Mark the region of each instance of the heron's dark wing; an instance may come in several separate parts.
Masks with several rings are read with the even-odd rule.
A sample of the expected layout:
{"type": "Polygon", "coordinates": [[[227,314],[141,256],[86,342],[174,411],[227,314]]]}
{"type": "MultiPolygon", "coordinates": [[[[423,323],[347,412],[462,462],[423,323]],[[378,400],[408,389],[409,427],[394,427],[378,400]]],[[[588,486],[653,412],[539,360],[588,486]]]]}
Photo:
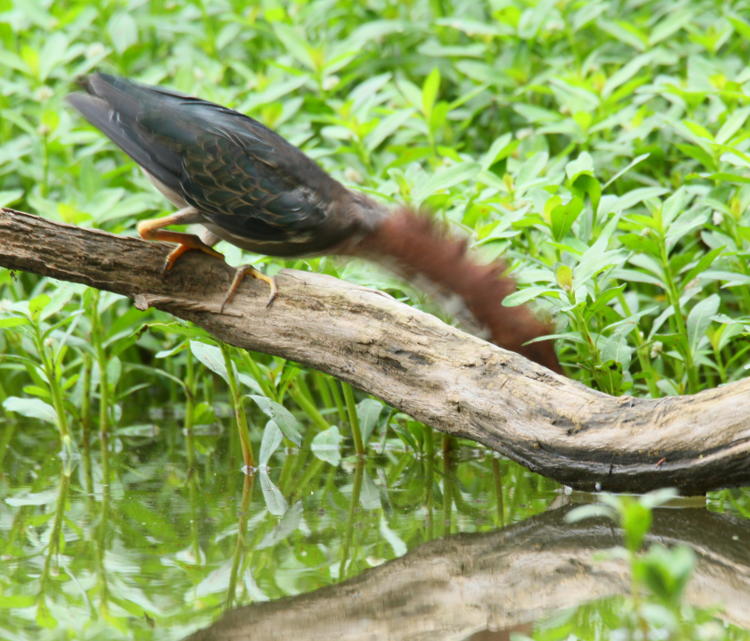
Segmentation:
{"type": "MultiPolygon", "coordinates": [[[[177,186],[181,172],[181,160],[179,151],[167,145],[155,144],[148,132],[143,129],[139,122],[143,114],[158,108],[158,101],[155,97],[158,93],[156,89],[137,84],[108,74],[96,73],[80,78],[79,82],[87,93],[78,92],[67,95],[67,101],[74,107],[93,125],[102,131],[148,173],[172,190],[177,186]]],[[[173,100],[181,98],[178,94],[166,95],[164,102],[168,104],[173,100]]]]}
{"type": "Polygon", "coordinates": [[[80,82],[87,93],[72,93],[67,99],[90,122],[105,133],[148,173],[199,210],[210,221],[234,234],[258,240],[281,241],[314,230],[329,214],[329,205],[344,188],[298,149],[255,120],[219,105],[178,93],[144,85],[106,74],[96,73],[83,78],[80,82]]]}
{"type": "Polygon", "coordinates": [[[215,224],[235,234],[260,240],[279,241],[319,228],[329,213],[329,207],[337,192],[344,189],[298,149],[256,121],[230,110],[216,111],[214,105],[194,104],[193,109],[205,111],[200,117],[212,119],[212,128],[197,134],[195,144],[184,149],[182,190],[187,200],[215,224]]]}

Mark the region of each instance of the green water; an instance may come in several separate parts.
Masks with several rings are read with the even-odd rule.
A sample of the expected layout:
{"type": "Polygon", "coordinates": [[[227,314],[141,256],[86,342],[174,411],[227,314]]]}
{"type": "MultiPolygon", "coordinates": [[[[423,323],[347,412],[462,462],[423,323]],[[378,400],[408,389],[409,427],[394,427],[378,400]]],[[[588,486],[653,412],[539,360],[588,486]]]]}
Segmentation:
{"type": "MultiPolygon", "coordinates": [[[[229,421],[196,427],[193,439],[186,439],[177,421],[144,411],[143,420],[113,432],[106,462],[95,434],[68,466],[60,462],[58,434],[48,426],[26,420],[2,424],[3,464],[0,489],[0,546],[3,570],[0,579],[0,639],[181,639],[215,622],[229,609],[243,605],[207,638],[266,639],[509,639],[511,632],[539,639],[607,638],[617,626],[629,584],[624,570],[594,557],[621,540],[612,524],[566,524],[563,517],[571,498],[559,486],[470,444],[433,435],[429,455],[418,457],[383,432],[370,455],[361,461],[352,455],[351,442],[343,440],[335,466],[308,447],[276,450],[265,469],[251,477],[243,473],[229,421]]],[[[707,576],[716,582],[714,556],[733,566],[723,593],[713,584],[708,595],[750,600],[749,524],[734,493],[722,493],[711,500],[725,515],[694,509],[669,510],[666,524],[656,520],[655,537],[677,537],[705,554],[706,568],[698,564],[698,590],[687,598],[727,638],[748,638],[740,607],[717,613],[705,596],[707,576]]]]}

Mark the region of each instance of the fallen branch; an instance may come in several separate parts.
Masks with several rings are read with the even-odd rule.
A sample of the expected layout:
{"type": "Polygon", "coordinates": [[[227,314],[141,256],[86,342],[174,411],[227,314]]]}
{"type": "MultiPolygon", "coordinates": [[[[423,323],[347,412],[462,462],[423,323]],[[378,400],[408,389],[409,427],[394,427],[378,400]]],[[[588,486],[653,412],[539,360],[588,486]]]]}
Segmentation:
{"type": "Polygon", "coordinates": [[[616,398],[592,390],[398,302],[381,293],[318,274],[288,270],[278,276],[280,295],[271,308],[266,308],[267,285],[248,280],[223,315],[218,310],[234,270],[219,261],[192,251],[164,278],[160,270],[168,245],[57,223],[26,213],[0,208],[0,266],[76,282],[128,296],[142,309],[153,306],[201,326],[218,338],[236,346],[282,356],[337,376],[441,431],[479,441],[539,473],[576,488],[640,492],[663,486],[676,486],[684,493],[702,493],[713,488],[750,484],[750,378],[691,396],[658,399],[616,398]]]}

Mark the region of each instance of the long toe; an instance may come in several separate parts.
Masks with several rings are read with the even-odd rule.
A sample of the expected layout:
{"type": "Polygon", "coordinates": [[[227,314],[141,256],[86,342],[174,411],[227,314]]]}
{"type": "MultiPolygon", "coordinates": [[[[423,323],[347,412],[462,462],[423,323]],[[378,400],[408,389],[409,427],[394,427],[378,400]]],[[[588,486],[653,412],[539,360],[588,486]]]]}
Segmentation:
{"type": "Polygon", "coordinates": [[[219,311],[223,312],[227,304],[229,304],[234,297],[245,276],[249,275],[254,278],[268,283],[270,288],[270,294],[265,307],[269,307],[275,299],[278,293],[278,288],[275,279],[264,274],[251,265],[244,265],[236,269],[232,282],[229,287],[219,311]]]}

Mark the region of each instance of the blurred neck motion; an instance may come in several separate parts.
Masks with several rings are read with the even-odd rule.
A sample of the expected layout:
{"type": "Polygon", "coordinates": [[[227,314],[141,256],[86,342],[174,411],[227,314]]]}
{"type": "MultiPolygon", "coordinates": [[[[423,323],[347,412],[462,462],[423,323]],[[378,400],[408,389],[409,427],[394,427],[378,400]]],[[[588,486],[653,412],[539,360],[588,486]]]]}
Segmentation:
{"type": "Polygon", "coordinates": [[[458,296],[474,318],[489,334],[490,340],[499,346],[516,352],[557,372],[562,371],[551,341],[524,344],[530,340],[551,333],[551,328],[537,319],[527,306],[504,307],[501,303],[506,296],[516,290],[515,282],[510,278],[501,276],[506,266],[500,261],[485,266],[475,262],[467,253],[467,241],[449,236],[440,224],[424,214],[409,208],[399,208],[382,221],[373,231],[366,235],[352,252],[383,264],[411,280],[420,277],[426,278],[440,288],[458,296]]]}

